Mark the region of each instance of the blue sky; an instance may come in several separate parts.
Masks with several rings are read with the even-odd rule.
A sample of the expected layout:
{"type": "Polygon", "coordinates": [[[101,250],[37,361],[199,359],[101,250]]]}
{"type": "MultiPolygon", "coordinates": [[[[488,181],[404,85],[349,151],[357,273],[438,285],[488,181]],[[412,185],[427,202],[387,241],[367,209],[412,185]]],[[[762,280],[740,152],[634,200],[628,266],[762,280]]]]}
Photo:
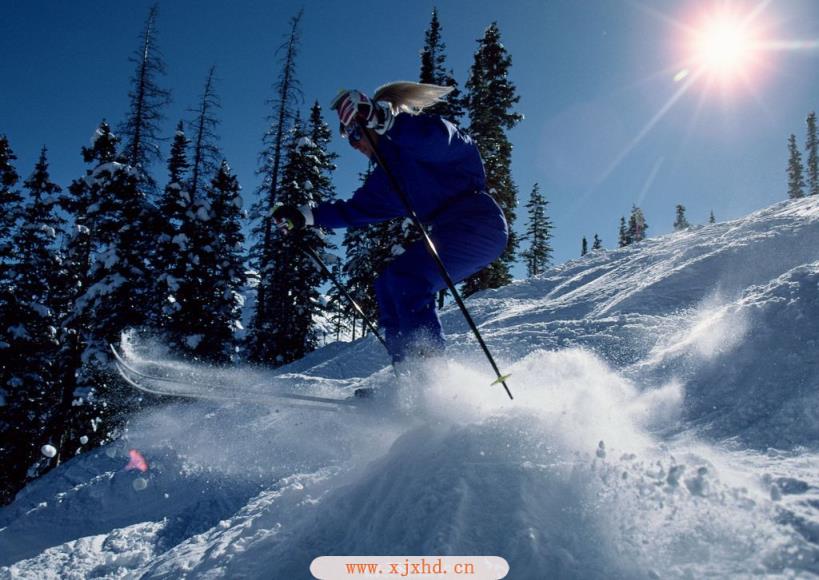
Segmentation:
{"type": "MultiPolygon", "coordinates": [[[[513,176],[521,192],[517,230],[525,226],[525,203],[535,181],[546,194],[555,228],[553,244],[557,263],[579,256],[581,236],[601,235],[605,247],[615,247],[618,221],[636,203],[644,209],[652,236],[670,232],[676,203],[686,204],[690,222],[704,223],[712,209],[719,221],[735,218],[785,198],[786,139],[793,132],[804,141],[804,118],[819,106],[819,52],[812,44],[767,50],[758,57],[763,63],[745,85],[722,91],[698,78],[683,90],[693,76],[674,81],[685,52],[683,26],[695,26],[701,14],[726,5],[739,14],[759,9],[753,24],[769,42],[819,39],[819,3],[809,0],[754,1],[654,0],[641,3],[621,0],[547,1],[446,0],[384,3],[364,0],[357,2],[306,1],[298,69],[307,108],[317,98],[325,107],[340,87],[358,87],[368,92],[386,81],[418,78],[420,49],[433,6],[438,6],[449,63],[462,87],[479,39],[490,22],[497,21],[513,62],[510,76],[522,98],[517,109],[527,118],[509,134],[514,145],[513,176]]],[[[0,131],[9,137],[21,176],[30,174],[41,146],[48,145],[53,177],[64,187],[86,170],[79,153],[103,117],[116,125],[125,115],[132,64],[127,60],[135,48],[151,1],[5,1],[0,26],[0,131]]],[[[288,21],[302,3],[272,1],[177,0],[160,2],[159,41],[169,72],[159,83],[173,91],[173,104],[167,109],[166,132],[170,136],[178,119],[189,118],[210,66],[215,63],[221,100],[221,148],[242,182],[246,201],[251,202],[258,182],[255,172],[278,63],[274,53],[288,27],[288,21]]],[[[349,196],[366,161],[339,139],[332,144],[340,156],[336,180],[339,196],[349,196]]],[[[160,183],[164,182],[165,168],[156,168],[160,183]]]]}

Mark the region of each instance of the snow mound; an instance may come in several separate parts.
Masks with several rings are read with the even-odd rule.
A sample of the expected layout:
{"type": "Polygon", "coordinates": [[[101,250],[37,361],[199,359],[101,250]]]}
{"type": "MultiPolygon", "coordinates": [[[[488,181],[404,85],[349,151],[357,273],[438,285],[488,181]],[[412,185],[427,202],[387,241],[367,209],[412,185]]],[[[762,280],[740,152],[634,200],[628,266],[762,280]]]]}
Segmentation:
{"type": "Polygon", "coordinates": [[[819,358],[816,354],[819,312],[819,199],[810,198],[777,205],[737,221],[696,228],[610,252],[594,252],[537,278],[470,297],[469,307],[509,380],[514,402],[497,386],[457,310],[442,314],[450,341],[448,358],[418,367],[410,379],[395,380],[375,339],[328,346],[277,372],[243,368],[216,370],[172,360],[156,348],[136,343],[128,354],[131,363],[250,392],[285,387],[305,394],[342,396],[361,386],[379,387],[392,394],[359,411],[278,403],[200,401],[170,404],[134,416],[120,442],[76,458],[27,487],[0,518],[0,577],[25,578],[309,578],[309,561],[320,555],[496,555],[509,560],[512,578],[679,578],[819,575],[819,479],[817,475],[819,358]],[[144,458],[148,470],[128,469],[134,449],[144,458]]]}

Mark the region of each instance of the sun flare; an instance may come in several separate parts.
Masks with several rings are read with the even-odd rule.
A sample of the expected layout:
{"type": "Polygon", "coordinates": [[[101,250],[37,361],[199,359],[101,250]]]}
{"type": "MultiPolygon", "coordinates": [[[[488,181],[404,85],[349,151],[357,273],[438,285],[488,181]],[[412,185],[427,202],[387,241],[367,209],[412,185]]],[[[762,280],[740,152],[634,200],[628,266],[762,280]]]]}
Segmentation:
{"type": "Polygon", "coordinates": [[[698,67],[711,74],[724,80],[733,77],[748,74],[753,64],[756,40],[753,30],[749,26],[746,20],[737,15],[726,13],[709,16],[695,33],[693,45],[693,59],[698,67]]]}

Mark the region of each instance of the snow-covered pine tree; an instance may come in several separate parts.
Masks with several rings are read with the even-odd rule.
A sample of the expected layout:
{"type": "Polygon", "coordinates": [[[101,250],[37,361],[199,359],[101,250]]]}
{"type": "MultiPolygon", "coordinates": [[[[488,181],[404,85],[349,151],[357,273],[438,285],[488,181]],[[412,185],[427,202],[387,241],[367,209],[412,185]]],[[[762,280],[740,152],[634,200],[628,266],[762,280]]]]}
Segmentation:
{"type": "MultiPolygon", "coordinates": [[[[376,251],[377,243],[374,234],[374,225],[364,227],[348,228],[345,232],[342,244],[345,248],[346,259],[343,269],[347,291],[359,305],[367,317],[373,320],[377,320],[378,312],[373,283],[378,274],[375,269],[376,255],[384,253],[376,251]]],[[[352,339],[356,340],[359,324],[361,328],[361,337],[365,334],[366,327],[355,310],[348,310],[352,332],[352,339]]],[[[343,300],[340,295],[336,300],[343,300]]]]}
{"type": "Polygon", "coordinates": [[[807,187],[808,195],[819,195],[819,135],[817,132],[817,117],[815,112],[811,112],[807,118],[807,130],[805,147],[807,155],[806,171],[807,177],[807,187]]]}
{"type": "MultiPolygon", "coordinates": [[[[13,295],[13,258],[16,254],[13,241],[17,225],[23,214],[22,196],[17,188],[19,176],[14,167],[13,163],[17,158],[13,152],[5,135],[0,135],[0,353],[9,346],[5,334],[9,326],[7,317],[13,295]]],[[[4,372],[6,357],[0,355],[0,373],[4,372]]],[[[4,398],[5,381],[0,386],[0,403],[4,398]]]]}
{"type": "Polygon", "coordinates": [[[689,228],[690,224],[687,219],[685,213],[686,209],[684,205],[678,204],[676,207],[676,215],[675,220],[673,224],[674,231],[681,231],[689,228]]]}
{"type": "Polygon", "coordinates": [[[496,23],[492,23],[486,30],[477,50],[466,86],[467,92],[466,101],[470,120],[469,133],[476,141],[482,156],[487,176],[487,190],[498,202],[504,212],[510,228],[510,236],[507,248],[501,257],[481,271],[469,278],[463,285],[463,294],[468,295],[482,289],[499,287],[509,283],[512,279],[510,269],[514,262],[518,243],[513,228],[517,203],[517,188],[511,177],[511,164],[512,146],[506,134],[524,117],[512,111],[512,107],[519,101],[515,86],[508,78],[512,60],[500,39],[500,32],[496,23]]]}
{"type": "Polygon", "coordinates": [[[552,235],[551,231],[553,227],[552,223],[546,212],[548,203],[540,190],[539,184],[535,183],[533,187],[527,207],[528,213],[528,223],[526,232],[523,238],[529,242],[529,248],[522,253],[527,267],[527,273],[529,277],[539,275],[546,271],[551,263],[552,251],[550,242],[552,235]]]}
{"type": "MultiPolygon", "coordinates": [[[[85,444],[83,438],[87,427],[74,420],[75,412],[83,407],[74,407],[75,395],[78,384],[78,371],[82,365],[83,346],[82,331],[86,326],[82,313],[73,311],[77,300],[87,287],[91,255],[90,230],[81,214],[75,214],[73,227],[66,236],[62,251],[63,265],[59,273],[60,281],[54,289],[53,300],[60,314],[59,341],[61,347],[54,364],[59,390],[55,395],[57,403],[54,408],[47,438],[57,448],[57,454],[50,467],[59,465],[62,460],[72,458],[85,444]],[[72,424],[80,428],[72,429],[72,424]]],[[[70,200],[64,199],[63,206],[71,215],[77,206],[70,200]]]]}
{"type": "Polygon", "coordinates": [[[627,236],[629,244],[633,243],[637,243],[645,239],[646,232],[649,226],[646,222],[642,209],[633,205],[628,227],[627,236]]]}
{"type": "Polygon", "coordinates": [[[714,214],[713,210],[710,211],[708,223],[711,224],[716,223],[715,215],[714,214]]]}
{"type": "Polygon", "coordinates": [[[144,194],[139,188],[139,172],[116,156],[117,139],[103,120],[96,132],[91,147],[83,148],[83,157],[91,166],[85,177],[72,185],[72,193],[80,198],[77,205],[81,212],[81,221],[90,231],[90,267],[87,277],[88,283],[75,305],[74,317],[81,322],[82,365],[78,372],[74,404],[78,407],[72,418],[71,428],[75,433],[84,432],[92,444],[102,443],[115,434],[123,418],[121,413],[133,403],[131,391],[123,388],[111,365],[108,343],[119,343],[122,330],[142,328],[146,323],[153,296],[153,284],[146,266],[145,256],[149,255],[154,239],[145,224],[151,220],[149,206],[144,194]]]}
{"type": "Polygon", "coordinates": [[[243,215],[239,184],[227,162],[223,161],[211,182],[210,189],[211,218],[210,223],[213,235],[213,269],[209,277],[212,281],[212,291],[209,283],[205,295],[211,298],[206,305],[209,315],[209,327],[198,351],[205,359],[217,362],[227,362],[237,359],[236,331],[241,330],[241,311],[245,301],[242,291],[246,283],[244,260],[242,222],[243,215]]]}
{"type": "Polygon", "coordinates": [[[155,193],[156,183],[148,170],[153,162],[161,160],[160,141],[161,130],[160,123],[163,118],[162,109],[170,103],[170,92],[160,87],[156,77],[165,73],[165,66],[158,48],[156,27],[158,14],[158,5],[154,4],[150,9],[140,39],[139,45],[130,60],[136,66],[131,82],[131,89],[129,93],[130,109],[126,120],[119,129],[120,137],[126,162],[137,171],[139,186],[142,191],[155,193]]]}
{"type": "MultiPolygon", "coordinates": [[[[321,202],[333,200],[337,197],[331,174],[336,170],[335,160],[339,156],[328,149],[332,136],[332,131],[323,118],[322,109],[317,99],[311,108],[307,130],[309,141],[302,149],[304,155],[311,156],[314,163],[314,178],[310,180],[309,188],[311,203],[315,204],[321,202]]],[[[320,245],[316,248],[320,255],[325,255],[338,249],[330,239],[331,231],[325,231],[321,237],[320,245]]],[[[341,302],[329,300],[322,300],[323,316],[329,320],[338,316],[338,312],[341,302]]],[[[331,269],[336,270],[336,274],[340,275],[340,260],[330,255],[329,260],[331,269]]],[[[322,274],[322,283],[327,282],[326,278],[322,274]]]]}
{"type": "MultiPolygon", "coordinates": [[[[335,285],[333,285],[328,292],[325,308],[325,315],[332,326],[332,330],[335,341],[340,341],[342,336],[352,332],[352,327],[353,321],[352,312],[353,308],[335,285]]],[[[333,264],[328,264],[336,280],[346,288],[346,284],[342,268],[343,264],[341,260],[333,260],[333,264]]]]}
{"type": "MultiPolygon", "coordinates": [[[[70,195],[61,199],[61,204],[66,213],[73,218],[73,225],[66,234],[63,246],[63,266],[60,272],[61,281],[55,286],[53,299],[60,313],[61,324],[59,331],[60,350],[55,361],[55,372],[60,386],[58,403],[54,410],[50,426],[48,439],[54,442],[57,451],[52,466],[56,466],[64,459],[71,458],[89,442],[88,435],[99,424],[94,419],[93,408],[84,402],[89,388],[85,385],[88,373],[82,372],[89,313],[78,307],[79,299],[89,286],[92,256],[91,222],[89,216],[91,173],[90,169],[84,177],[73,181],[69,188],[70,195]]],[[[96,147],[96,152],[92,157],[103,159],[115,159],[116,140],[105,122],[94,134],[91,148],[83,150],[84,159],[96,147]]]]}
{"type": "Polygon", "coordinates": [[[788,141],[789,159],[787,172],[788,176],[788,195],[790,199],[795,199],[804,197],[804,190],[805,186],[804,177],[804,170],[802,162],[801,154],[798,147],[795,135],[791,134],[788,141]]]}
{"type": "Polygon", "coordinates": [[[303,13],[301,9],[290,21],[290,31],[285,41],[279,48],[281,70],[275,88],[271,114],[268,118],[270,125],[263,138],[262,165],[259,171],[264,180],[257,191],[259,197],[252,209],[251,214],[256,223],[252,231],[254,242],[251,252],[251,265],[258,272],[259,278],[255,308],[247,338],[247,352],[249,360],[257,362],[267,362],[274,354],[273,336],[268,311],[279,307],[270,297],[269,287],[281,273],[275,269],[274,250],[275,228],[272,218],[272,212],[275,205],[280,202],[278,191],[281,180],[281,167],[288,131],[295,119],[302,95],[296,73],[296,60],[300,44],[300,23],[303,13]]]}
{"type": "Polygon", "coordinates": [[[618,233],[618,247],[624,247],[630,244],[631,242],[628,235],[628,231],[626,227],[626,222],[625,218],[621,216],[619,228],[618,233]]]}
{"type": "MultiPolygon", "coordinates": [[[[324,243],[320,232],[313,228],[303,228],[285,233],[275,231],[272,257],[277,276],[269,281],[268,290],[271,308],[267,310],[269,339],[273,355],[269,362],[277,366],[296,360],[315,349],[318,343],[314,319],[321,306],[319,290],[323,277],[317,265],[302,250],[308,246],[320,254],[324,251],[324,243]]],[[[299,206],[312,202],[317,170],[316,146],[310,139],[300,120],[297,117],[287,148],[278,195],[283,204],[299,206]]]]}
{"type": "MultiPolygon", "coordinates": [[[[17,304],[13,275],[13,257],[17,255],[13,251],[13,237],[16,231],[17,223],[22,214],[22,198],[17,187],[19,177],[13,164],[16,159],[6,136],[2,135],[0,139],[0,457],[5,458],[17,453],[19,442],[10,434],[19,418],[14,417],[9,408],[10,402],[14,400],[19,379],[12,364],[13,359],[9,354],[9,350],[15,339],[15,324],[17,304]]],[[[19,474],[17,470],[12,473],[0,473],[0,505],[8,503],[19,488],[19,474]]]]}
{"type": "MultiPolygon", "coordinates": [[[[189,112],[194,116],[188,123],[188,131],[192,136],[188,178],[179,190],[170,182],[170,203],[177,204],[173,215],[178,221],[168,247],[170,264],[165,276],[168,294],[165,298],[163,333],[168,344],[178,354],[212,362],[226,362],[236,352],[232,334],[236,330],[234,313],[236,297],[232,280],[243,280],[243,268],[235,266],[235,249],[220,238],[228,233],[232,241],[242,208],[228,211],[226,204],[241,203],[238,186],[226,165],[219,165],[220,152],[217,143],[216,129],[219,123],[215,112],[221,107],[215,89],[215,67],[210,68],[199,104],[189,112]],[[219,263],[228,262],[229,273],[219,272],[219,263]],[[219,189],[214,189],[212,179],[218,179],[219,189]],[[218,201],[221,205],[218,215],[214,204],[218,201]]],[[[182,151],[186,137],[178,130],[174,145],[176,153],[171,160],[169,180],[181,179],[186,158],[182,151]]]]}
{"type": "Polygon", "coordinates": [[[46,149],[43,148],[33,173],[24,183],[28,193],[22,221],[13,238],[16,259],[12,267],[14,299],[4,317],[8,347],[2,350],[5,361],[2,373],[7,393],[3,415],[11,425],[0,425],[3,438],[12,445],[0,445],[0,459],[5,467],[0,477],[0,503],[8,491],[15,491],[44,471],[52,460],[39,452],[43,445],[56,443],[49,440],[51,422],[60,400],[59,377],[55,371],[59,348],[59,308],[54,299],[61,280],[62,261],[57,243],[64,222],[56,208],[61,188],[52,182],[49,175],[46,149]]]}
{"type": "Polygon", "coordinates": [[[602,242],[597,233],[595,233],[594,236],[593,240],[592,251],[601,250],[603,249],[602,242]]]}
{"type": "Polygon", "coordinates": [[[585,256],[588,252],[588,243],[587,238],[583,235],[581,242],[581,257],[585,256]]]}
{"type": "MultiPolygon", "coordinates": [[[[375,277],[373,266],[370,259],[370,241],[367,227],[354,227],[345,229],[342,245],[345,249],[346,259],[342,269],[346,290],[359,305],[367,316],[373,319],[378,314],[372,284],[375,277]]],[[[357,339],[357,330],[360,322],[358,313],[353,309],[348,309],[347,312],[353,340],[357,339]]],[[[331,299],[339,303],[346,299],[334,289],[331,292],[331,299]]]]}
{"type": "Polygon", "coordinates": [[[17,159],[11,148],[6,135],[0,135],[0,282],[5,279],[4,272],[12,255],[12,238],[17,222],[22,217],[22,197],[16,187],[19,177],[12,163],[17,159]]]}
{"type": "Polygon", "coordinates": [[[191,209],[191,198],[188,188],[188,173],[190,166],[187,156],[187,150],[190,143],[184,130],[184,123],[179,121],[173,140],[168,161],[168,181],[159,204],[162,229],[157,239],[157,250],[155,256],[155,266],[157,273],[156,297],[155,302],[157,309],[155,324],[165,333],[170,329],[172,316],[180,307],[176,294],[188,263],[187,258],[188,245],[186,238],[181,232],[183,224],[188,220],[191,209]]]}
{"type": "Polygon", "coordinates": [[[421,54],[421,64],[419,82],[433,84],[441,86],[453,87],[452,91],[446,96],[444,100],[427,109],[426,112],[439,115],[455,124],[459,124],[464,114],[463,100],[452,70],[446,68],[446,45],[442,39],[442,28],[439,22],[437,8],[433,8],[430,24],[425,33],[425,42],[421,54]]]}

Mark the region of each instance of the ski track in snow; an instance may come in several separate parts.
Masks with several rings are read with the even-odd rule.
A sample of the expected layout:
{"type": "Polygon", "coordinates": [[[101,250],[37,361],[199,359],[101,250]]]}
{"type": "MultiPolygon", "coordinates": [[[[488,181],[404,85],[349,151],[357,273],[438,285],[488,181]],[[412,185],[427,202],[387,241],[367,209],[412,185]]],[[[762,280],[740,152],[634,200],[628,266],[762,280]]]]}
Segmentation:
{"type": "Polygon", "coordinates": [[[360,386],[382,386],[393,395],[363,411],[320,412],[308,405],[177,400],[135,415],[121,440],[72,460],[24,489],[12,505],[0,510],[0,578],[309,578],[308,564],[317,555],[501,555],[511,563],[510,578],[686,578],[764,575],[809,577],[819,574],[819,355],[819,200],[809,198],[776,205],[737,221],[700,227],[610,252],[594,252],[533,279],[474,296],[467,302],[509,381],[515,400],[489,384],[493,378],[457,309],[442,313],[450,344],[447,359],[419,367],[411,379],[394,380],[381,347],[373,338],[328,346],[281,370],[206,368],[169,359],[159,346],[135,341],[125,345],[129,361],[141,370],[208,382],[257,396],[278,388],[319,396],[345,396],[360,386]],[[125,471],[129,449],[138,449],[149,462],[148,472],[125,471]]]}

